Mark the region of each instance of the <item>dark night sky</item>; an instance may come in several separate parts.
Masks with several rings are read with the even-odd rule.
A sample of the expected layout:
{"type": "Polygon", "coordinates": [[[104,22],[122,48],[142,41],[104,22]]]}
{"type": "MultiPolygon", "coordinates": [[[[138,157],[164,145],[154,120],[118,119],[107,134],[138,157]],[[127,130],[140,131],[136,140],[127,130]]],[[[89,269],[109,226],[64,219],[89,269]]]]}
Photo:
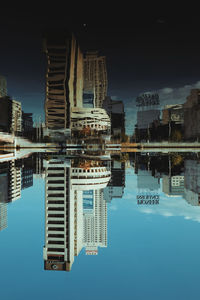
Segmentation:
{"type": "Polygon", "coordinates": [[[189,9],[182,6],[178,9],[166,6],[162,3],[160,7],[146,6],[146,2],[140,2],[140,7],[114,6],[110,9],[103,3],[96,3],[94,8],[82,6],[77,3],[72,7],[53,6],[48,9],[36,6],[4,8],[4,13],[0,19],[0,35],[1,39],[0,56],[0,74],[6,76],[9,94],[22,102],[25,111],[34,111],[38,113],[43,109],[45,79],[45,58],[41,50],[42,46],[42,35],[48,27],[66,27],[74,32],[83,50],[91,49],[98,50],[107,57],[107,64],[109,85],[108,94],[123,100],[129,104],[139,93],[151,90],[158,90],[166,87],[177,88],[186,85],[190,85],[200,80],[200,19],[194,6],[189,9]]]}

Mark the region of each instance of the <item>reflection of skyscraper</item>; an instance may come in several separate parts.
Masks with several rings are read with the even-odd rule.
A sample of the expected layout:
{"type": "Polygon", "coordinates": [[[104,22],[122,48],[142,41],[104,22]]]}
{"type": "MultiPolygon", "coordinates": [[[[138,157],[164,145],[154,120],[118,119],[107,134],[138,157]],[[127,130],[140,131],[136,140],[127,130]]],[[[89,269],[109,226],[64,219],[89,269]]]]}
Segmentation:
{"type": "Polygon", "coordinates": [[[104,198],[106,201],[107,202],[111,202],[112,198],[122,198],[124,192],[125,182],[125,163],[120,161],[112,160],[111,165],[111,179],[106,187],[103,192],[104,192],[104,198]]]}
{"type": "Polygon", "coordinates": [[[9,201],[14,201],[20,198],[21,196],[21,170],[20,168],[15,166],[15,161],[11,161],[9,164],[9,201]]]}
{"type": "Polygon", "coordinates": [[[200,205],[200,164],[198,160],[192,160],[188,159],[184,161],[185,182],[184,197],[189,204],[194,205],[200,205]]]}
{"type": "Polygon", "coordinates": [[[9,178],[9,163],[5,162],[4,163],[0,163],[0,203],[7,203],[9,200],[8,186],[9,178]]]}
{"type": "Polygon", "coordinates": [[[158,190],[160,187],[160,185],[159,178],[157,178],[153,177],[150,170],[142,169],[142,167],[141,165],[139,170],[138,168],[137,183],[137,185],[138,189],[150,191],[158,190]]]}
{"type": "Polygon", "coordinates": [[[87,105],[90,104],[90,107],[102,107],[102,105],[107,93],[107,78],[106,61],[104,56],[98,56],[98,52],[96,51],[94,52],[90,51],[92,52],[87,52],[85,57],[84,60],[84,99],[85,103],[84,104],[88,107],[87,105]]]}
{"type": "Polygon", "coordinates": [[[83,246],[85,246],[86,254],[89,255],[98,255],[98,247],[107,247],[107,206],[106,202],[103,197],[103,189],[97,190],[91,190],[83,192],[83,213],[84,217],[83,222],[83,246]]]}
{"type": "Polygon", "coordinates": [[[0,231],[1,231],[7,227],[7,203],[0,203],[0,231]]]}
{"type": "Polygon", "coordinates": [[[71,170],[71,178],[72,188],[78,192],[82,191],[83,215],[81,221],[83,225],[81,234],[83,234],[82,245],[86,250],[86,254],[98,254],[98,247],[107,247],[107,205],[104,199],[103,189],[106,187],[110,179],[110,170],[107,162],[105,166],[105,162],[97,161],[84,162],[80,162],[76,165],[75,163],[71,170]]]}
{"type": "Polygon", "coordinates": [[[62,132],[61,138],[65,138],[63,134],[69,134],[70,122],[70,107],[82,107],[83,73],[83,57],[77,42],[72,34],[63,33],[58,33],[53,36],[51,33],[45,40],[44,45],[44,50],[46,54],[48,63],[47,67],[46,84],[46,93],[45,110],[47,134],[52,134],[56,137],[59,132],[62,132]]]}
{"type": "Polygon", "coordinates": [[[61,270],[70,271],[74,258],[74,200],[70,196],[70,172],[69,165],[58,159],[52,159],[46,163],[46,175],[45,212],[45,244],[43,252],[44,258],[44,264],[45,270],[61,270]]]}
{"type": "Polygon", "coordinates": [[[44,166],[46,170],[45,223],[45,245],[43,250],[44,264],[46,270],[57,270],[70,271],[75,256],[79,254],[83,246],[87,246],[86,252],[90,253],[94,250],[97,255],[97,246],[105,247],[107,244],[107,217],[106,204],[103,198],[103,192],[102,188],[106,186],[110,178],[110,171],[105,167],[103,162],[95,162],[89,163],[79,162],[81,163],[72,162],[73,165],[70,170],[70,164],[60,157],[52,157],[49,161],[45,161],[44,166]],[[91,225],[86,228],[85,224],[88,214],[88,209],[86,212],[86,205],[91,213],[90,209],[93,204],[93,193],[94,195],[94,208],[92,216],[91,225]],[[84,238],[88,233],[91,237],[89,240],[84,238]],[[91,196],[88,195],[92,188],[92,205],[91,202],[91,196]]]}
{"type": "Polygon", "coordinates": [[[33,184],[33,169],[31,168],[23,167],[21,171],[21,175],[22,181],[21,188],[24,189],[25,189],[32,186],[33,184]]]}

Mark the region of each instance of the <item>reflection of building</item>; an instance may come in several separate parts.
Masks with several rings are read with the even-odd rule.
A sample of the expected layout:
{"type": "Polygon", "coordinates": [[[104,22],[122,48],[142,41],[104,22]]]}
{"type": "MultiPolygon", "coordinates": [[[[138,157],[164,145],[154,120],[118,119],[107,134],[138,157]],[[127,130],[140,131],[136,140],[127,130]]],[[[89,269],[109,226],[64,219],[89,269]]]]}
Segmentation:
{"type": "MultiPolygon", "coordinates": [[[[92,97],[90,97],[90,105],[93,107],[102,107],[103,102],[107,93],[107,80],[106,61],[104,56],[98,56],[98,52],[87,52],[85,57],[84,60],[84,94],[87,95],[95,95],[92,97]]],[[[85,102],[85,104],[88,104],[88,96],[84,96],[85,102]]]]}
{"type": "Polygon", "coordinates": [[[7,203],[1,203],[0,201],[0,231],[1,231],[6,228],[7,228],[7,203]]]}
{"type": "Polygon", "coordinates": [[[200,165],[199,161],[195,160],[185,160],[184,164],[185,174],[185,184],[184,197],[188,203],[189,203],[192,205],[200,205],[200,165]]]}
{"type": "Polygon", "coordinates": [[[33,186],[33,169],[31,168],[23,167],[21,171],[21,189],[25,189],[29,187],[33,186]]]}
{"type": "Polygon", "coordinates": [[[186,188],[184,190],[184,198],[190,205],[195,206],[199,206],[200,204],[200,193],[197,193],[190,190],[186,188]]]}
{"type": "Polygon", "coordinates": [[[45,245],[43,250],[44,264],[45,270],[55,270],[70,271],[75,257],[79,254],[83,246],[86,246],[86,252],[91,253],[94,251],[97,255],[97,246],[105,247],[107,244],[107,215],[106,204],[103,198],[103,192],[102,188],[106,186],[110,178],[110,172],[103,164],[103,162],[72,162],[73,167],[70,168],[70,163],[58,157],[53,157],[49,160],[44,162],[44,166],[46,170],[45,221],[45,245]],[[90,225],[87,221],[89,215],[90,225]],[[87,223],[87,227],[84,226],[87,223]]]}
{"type": "Polygon", "coordinates": [[[1,76],[0,77],[0,97],[8,96],[7,95],[7,82],[5,77],[1,76]]]}
{"type": "Polygon", "coordinates": [[[106,202],[112,202],[110,201],[114,198],[122,198],[124,192],[125,182],[125,163],[120,161],[112,160],[111,165],[111,179],[106,187],[103,191],[104,195],[104,200],[105,198],[106,202]]]}
{"type": "Polygon", "coordinates": [[[151,171],[144,169],[143,170],[141,165],[140,167],[142,169],[138,169],[137,180],[137,185],[138,189],[142,190],[151,191],[158,190],[160,187],[160,182],[159,178],[156,178],[152,176],[151,171]]]}
{"type": "Polygon", "coordinates": [[[7,226],[7,211],[8,193],[8,163],[1,163],[0,166],[0,231],[6,228],[7,226]]]}
{"type": "Polygon", "coordinates": [[[110,119],[105,110],[101,108],[73,108],[72,111],[71,118],[71,122],[72,122],[71,126],[73,130],[82,130],[85,128],[87,128],[91,130],[102,131],[110,131],[110,119]]]}
{"type": "Polygon", "coordinates": [[[7,203],[9,200],[8,186],[9,180],[9,165],[6,161],[5,163],[0,163],[0,203],[7,203]]]}
{"type": "Polygon", "coordinates": [[[123,137],[121,136],[125,134],[125,117],[124,106],[123,101],[116,101],[107,96],[103,102],[103,107],[107,112],[110,117],[111,121],[111,133],[113,137],[119,137],[117,138],[123,137]]]}
{"type": "Polygon", "coordinates": [[[98,247],[107,247],[107,205],[103,196],[103,192],[102,188],[97,190],[89,190],[83,192],[83,213],[84,217],[83,222],[83,245],[85,249],[87,255],[98,255],[98,247]]]}
{"type": "Polygon", "coordinates": [[[83,238],[83,242],[82,246],[84,246],[87,254],[94,255],[98,255],[98,247],[107,247],[107,207],[106,202],[104,199],[104,195],[103,190],[107,185],[110,179],[110,171],[108,166],[106,166],[104,162],[98,161],[86,161],[84,162],[80,162],[76,165],[75,163],[71,170],[71,179],[72,189],[78,193],[82,192],[83,214],[83,219],[79,218],[83,224],[82,230],[83,238]]]}
{"type": "Polygon", "coordinates": [[[10,163],[9,161],[9,201],[14,201],[20,198],[21,196],[21,170],[20,168],[15,166],[15,161],[11,161],[10,163]]]}
{"type": "Polygon", "coordinates": [[[106,187],[110,179],[110,175],[111,175],[110,171],[106,166],[105,167],[101,161],[91,161],[89,162],[81,163],[75,167],[74,165],[71,169],[71,185],[72,183],[74,189],[79,190],[90,190],[90,189],[94,190],[98,189],[102,189],[106,187]]]}
{"type": "Polygon", "coordinates": [[[184,176],[182,175],[172,176],[170,177],[166,175],[164,175],[162,181],[162,189],[165,194],[169,196],[174,196],[183,195],[184,193],[184,176]]]}
{"type": "Polygon", "coordinates": [[[45,181],[46,181],[45,204],[45,245],[43,250],[44,262],[44,266],[45,270],[55,270],[70,271],[72,265],[74,260],[74,197],[72,200],[70,193],[70,172],[69,165],[58,159],[52,159],[46,163],[46,176],[45,181]]]}
{"type": "Polygon", "coordinates": [[[60,132],[60,139],[65,139],[65,135],[69,135],[70,121],[70,107],[82,107],[83,75],[83,57],[77,42],[73,35],[65,33],[63,34],[58,32],[54,35],[50,34],[45,40],[44,45],[44,49],[47,59],[46,90],[45,112],[46,120],[47,135],[51,135],[57,138],[60,132]]]}

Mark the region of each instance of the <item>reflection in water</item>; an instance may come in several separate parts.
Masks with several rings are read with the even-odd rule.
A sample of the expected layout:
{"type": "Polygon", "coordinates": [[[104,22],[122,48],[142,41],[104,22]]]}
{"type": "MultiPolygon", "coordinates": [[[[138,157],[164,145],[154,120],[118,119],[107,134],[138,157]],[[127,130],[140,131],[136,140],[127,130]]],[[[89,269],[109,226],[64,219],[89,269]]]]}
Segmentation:
{"type": "MultiPolygon", "coordinates": [[[[7,203],[20,199],[22,190],[27,189],[33,185],[34,179],[40,178],[45,180],[45,239],[43,251],[44,270],[57,270],[70,271],[75,257],[85,248],[85,255],[98,255],[98,247],[107,247],[107,207],[111,202],[113,198],[123,198],[125,183],[125,170],[133,167],[137,177],[136,184],[137,189],[134,201],[137,208],[146,213],[155,212],[158,207],[162,208],[160,195],[165,195],[166,199],[161,201],[167,205],[168,199],[172,198],[174,204],[171,207],[172,211],[176,202],[180,206],[179,196],[193,206],[200,206],[200,161],[198,153],[161,153],[157,155],[153,153],[132,153],[128,156],[120,155],[112,155],[112,160],[88,159],[68,156],[64,154],[49,153],[44,154],[39,153],[23,159],[0,163],[0,231],[7,228],[7,203]]],[[[174,215],[170,210],[170,206],[166,206],[168,210],[165,214],[174,215]]]]}
{"type": "Polygon", "coordinates": [[[106,162],[96,161],[86,161],[64,160],[60,157],[53,156],[51,159],[45,161],[45,172],[46,194],[45,198],[46,204],[45,227],[45,244],[44,251],[45,269],[64,270],[70,270],[74,260],[74,256],[78,255],[84,245],[86,249],[86,254],[98,254],[98,246],[103,247],[107,247],[107,210],[106,203],[103,197],[103,191],[110,179],[110,172],[106,162]]]}

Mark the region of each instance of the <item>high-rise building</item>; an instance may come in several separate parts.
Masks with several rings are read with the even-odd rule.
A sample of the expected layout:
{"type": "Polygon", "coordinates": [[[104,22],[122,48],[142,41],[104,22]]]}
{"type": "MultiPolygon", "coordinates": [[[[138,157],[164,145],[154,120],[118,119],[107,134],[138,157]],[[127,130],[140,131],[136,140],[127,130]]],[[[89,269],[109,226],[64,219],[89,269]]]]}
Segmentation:
{"type": "Polygon", "coordinates": [[[8,132],[13,134],[17,134],[21,132],[22,130],[22,114],[21,103],[15,100],[13,100],[9,97],[7,96],[0,98],[0,130],[6,132],[8,132]]]}
{"type": "Polygon", "coordinates": [[[104,100],[107,94],[107,79],[106,60],[105,56],[98,56],[98,52],[96,51],[89,51],[91,52],[87,52],[84,58],[84,95],[83,97],[84,101],[83,105],[87,106],[89,101],[90,107],[102,107],[103,103],[104,100]],[[87,96],[90,95],[90,97],[87,96]]]}
{"type": "Polygon", "coordinates": [[[70,109],[73,107],[82,107],[83,81],[83,57],[78,44],[75,38],[72,34],[58,32],[54,34],[47,35],[44,41],[44,51],[46,54],[47,62],[46,85],[46,89],[45,112],[47,135],[53,136],[58,138],[58,134],[61,133],[59,138],[65,137],[65,135],[69,135],[70,125],[70,109]]]}
{"type": "Polygon", "coordinates": [[[22,130],[22,112],[21,103],[15,100],[12,100],[12,108],[11,125],[10,132],[14,134],[20,133],[22,130]]]}
{"type": "Polygon", "coordinates": [[[7,95],[7,82],[5,77],[0,75],[0,97],[8,96],[7,95]]]}

